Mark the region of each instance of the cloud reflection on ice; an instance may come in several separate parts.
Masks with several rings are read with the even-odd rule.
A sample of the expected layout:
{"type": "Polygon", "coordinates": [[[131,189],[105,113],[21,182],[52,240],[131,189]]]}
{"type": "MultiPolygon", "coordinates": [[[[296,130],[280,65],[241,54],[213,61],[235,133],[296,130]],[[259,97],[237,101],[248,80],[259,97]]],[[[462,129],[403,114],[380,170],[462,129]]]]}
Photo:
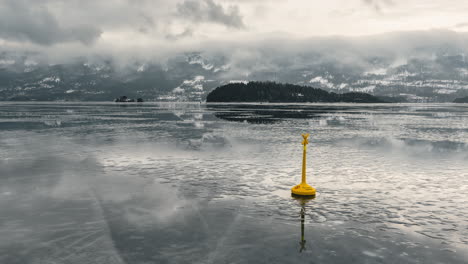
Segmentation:
{"type": "Polygon", "coordinates": [[[364,105],[241,105],[201,106],[197,104],[145,104],[132,107],[116,107],[112,104],[25,104],[19,112],[16,105],[1,103],[0,111],[0,263],[145,263],[216,263],[228,259],[243,263],[265,263],[307,260],[313,257],[318,261],[344,262],[354,258],[356,263],[394,260],[399,263],[432,261],[463,263],[468,236],[464,226],[468,212],[466,208],[467,176],[468,112],[460,106],[364,105]],[[299,180],[301,156],[300,133],[307,131],[312,133],[309,151],[309,180],[319,191],[317,199],[305,206],[304,222],[307,250],[298,256],[298,238],[300,234],[300,206],[289,195],[289,188],[299,180]],[[59,127],[45,125],[41,113],[61,122],[59,127]]]}

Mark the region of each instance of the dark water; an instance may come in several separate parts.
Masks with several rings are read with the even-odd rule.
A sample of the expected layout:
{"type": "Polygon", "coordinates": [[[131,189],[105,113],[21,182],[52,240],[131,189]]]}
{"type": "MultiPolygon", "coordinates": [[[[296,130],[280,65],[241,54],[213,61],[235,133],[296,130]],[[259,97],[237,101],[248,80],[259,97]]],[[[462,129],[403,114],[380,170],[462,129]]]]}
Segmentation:
{"type": "Polygon", "coordinates": [[[0,103],[0,263],[281,263],[468,263],[468,106],[453,104],[362,105],[344,104],[272,105],[268,104],[213,105],[172,103],[152,103],[121,105],[106,103],[0,103]],[[316,199],[305,201],[292,198],[289,189],[300,181],[302,150],[300,133],[311,132],[308,156],[308,182],[319,190],[316,199]]]}

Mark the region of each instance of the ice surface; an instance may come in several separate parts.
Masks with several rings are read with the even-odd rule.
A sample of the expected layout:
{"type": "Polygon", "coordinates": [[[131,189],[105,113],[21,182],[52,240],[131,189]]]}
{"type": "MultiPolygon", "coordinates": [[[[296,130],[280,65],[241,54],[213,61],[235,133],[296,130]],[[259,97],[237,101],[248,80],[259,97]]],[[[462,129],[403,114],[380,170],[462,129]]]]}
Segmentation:
{"type": "Polygon", "coordinates": [[[308,263],[465,263],[468,256],[468,161],[468,106],[454,104],[391,104],[369,105],[345,104],[231,104],[149,103],[130,105],[107,103],[66,103],[0,103],[0,263],[283,263],[304,261],[308,263]],[[300,202],[290,197],[290,188],[300,181],[302,155],[301,136],[303,132],[311,133],[308,155],[308,182],[318,190],[317,198],[305,204],[305,251],[300,252],[300,202]]]}

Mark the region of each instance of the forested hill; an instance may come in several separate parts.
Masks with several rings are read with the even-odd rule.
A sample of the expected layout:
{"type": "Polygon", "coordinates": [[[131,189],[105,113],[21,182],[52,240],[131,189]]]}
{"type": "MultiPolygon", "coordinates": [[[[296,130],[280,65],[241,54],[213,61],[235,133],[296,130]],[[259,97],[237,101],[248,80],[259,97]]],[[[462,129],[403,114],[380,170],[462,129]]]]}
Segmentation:
{"type": "Polygon", "coordinates": [[[467,97],[459,98],[455,99],[454,102],[455,103],[468,103],[468,95],[467,97]]]}
{"type": "Polygon", "coordinates": [[[343,102],[366,103],[384,103],[384,101],[372,95],[358,92],[354,92],[339,94],[312,87],[302,86],[290,84],[286,84],[271,82],[249,82],[247,83],[233,83],[218,87],[208,94],[207,98],[207,102],[343,102]]]}

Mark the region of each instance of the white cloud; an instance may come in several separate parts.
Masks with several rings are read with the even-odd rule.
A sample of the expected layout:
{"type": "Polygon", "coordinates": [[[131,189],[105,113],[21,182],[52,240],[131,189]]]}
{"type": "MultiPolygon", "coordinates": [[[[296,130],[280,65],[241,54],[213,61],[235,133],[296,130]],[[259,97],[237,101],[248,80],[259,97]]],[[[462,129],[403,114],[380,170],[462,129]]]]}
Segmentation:
{"type": "MultiPolygon", "coordinates": [[[[453,0],[448,3],[444,0],[414,0],[410,1],[392,0],[337,0],[319,1],[297,0],[284,1],[274,0],[147,0],[108,0],[104,1],[86,0],[0,0],[0,51],[27,52],[31,54],[44,54],[50,60],[60,61],[71,56],[95,57],[99,55],[114,55],[117,61],[125,62],[150,58],[160,61],[180,52],[197,51],[219,52],[230,57],[230,69],[248,74],[249,70],[242,67],[270,70],[279,63],[265,56],[277,51],[284,55],[284,59],[299,52],[311,51],[319,53],[332,51],[331,56],[340,57],[343,63],[360,63],[355,59],[365,53],[374,53],[383,46],[398,50],[384,49],[390,54],[397,53],[424,41],[416,38],[430,38],[421,33],[395,43],[395,33],[382,35],[386,32],[447,29],[457,32],[466,30],[468,3],[464,0],[453,0]],[[376,47],[362,43],[369,40],[375,40],[376,47]],[[377,34],[366,39],[355,36],[377,34]]],[[[202,64],[208,69],[215,70],[210,64],[202,64]]],[[[306,62],[298,58],[294,65],[306,62]]],[[[443,34],[439,34],[440,41],[445,41],[443,34]]]]}

